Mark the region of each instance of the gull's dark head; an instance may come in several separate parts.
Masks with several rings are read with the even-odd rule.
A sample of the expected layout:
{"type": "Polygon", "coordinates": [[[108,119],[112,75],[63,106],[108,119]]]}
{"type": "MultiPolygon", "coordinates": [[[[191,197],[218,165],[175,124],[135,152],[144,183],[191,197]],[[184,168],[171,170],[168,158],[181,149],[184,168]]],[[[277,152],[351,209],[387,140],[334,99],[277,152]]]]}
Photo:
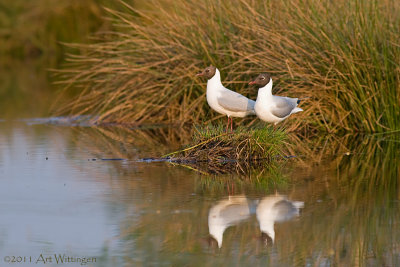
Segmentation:
{"type": "Polygon", "coordinates": [[[257,85],[258,88],[261,88],[265,86],[270,82],[271,76],[267,73],[262,73],[258,75],[253,81],[249,82],[249,85],[257,85]]]}
{"type": "Polygon", "coordinates": [[[210,79],[215,76],[216,71],[216,67],[211,65],[212,66],[210,66],[206,68],[201,72],[196,75],[197,76],[206,77],[204,78],[210,79]]]}
{"type": "Polygon", "coordinates": [[[274,243],[272,238],[267,234],[263,232],[261,235],[260,239],[264,244],[267,247],[271,247],[273,244],[274,243]]]}
{"type": "Polygon", "coordinates": [[[206,238],[206,241],[208,245],[208,247],[213,248],[218,248],[218,243],[216,239],[211,236],[208,236],[208,238],[206,238]]]}

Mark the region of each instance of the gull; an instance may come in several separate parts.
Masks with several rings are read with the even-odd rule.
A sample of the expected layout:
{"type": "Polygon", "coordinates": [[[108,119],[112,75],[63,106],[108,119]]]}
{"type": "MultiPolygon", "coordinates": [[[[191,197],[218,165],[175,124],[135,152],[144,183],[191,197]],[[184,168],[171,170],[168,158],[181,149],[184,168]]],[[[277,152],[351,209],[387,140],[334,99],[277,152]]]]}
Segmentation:
{"type": "Polygon", "coordinates": [[[222,200],[210,208],[208,218],[209,234],[217,241],[219,249],[221,248],[223,239],[223,234],[226,229],[231,226],[236,225],[245,220],[249,218],[252,213],[255,213],[255,204],[244,196],[238,195],[240,196],[229,196],[228,199],[222,200]]]}
{"type": "Polygon", "coordinates": [[[266,73],[262,73],[254,80],[249,83],[251,85],[257,85],[259,89],[254,109],[257,116],[263,121],[276,124],[284,120],[292,114],[303,111],[302,109],[296,106],[301,102],[298,98],[294,98],[278,96],[272,95],[272,87],[273,83],[270,75],[266,73]]]}
{"type": "Polygon", "coordinates": [[[275,222],[282,222],[290,220],[294,217],[299,216],[299,210],[304,207],[304,202],[296,201],[292,201],[288,200],[286,196],[282,195],[272,195],[263,198],[259,202],[256,211],[256,216],[259,223],[260,229],[263,235],[267,241],[274,242],[275,238],[275,233],[274,226],[275,222]]]}
{"type": "Polygon", "coordinates": [[[207,84],[207,89],[206,94],[207,102],[210,107],[217,112],[221,114],[227,115],[228,119],[226,130],[228,132],[228,126],[230,122],[232,132],[233,125],[232,117],[244,117],[248,115],[255,115],[255,109],[254,111],[255,101],[252,100],[236,92],[230,90],[224,87],[221,82],[220,71],[214,66],[209,66],[195,76],[200,76],[204,77],[208,79],[207,84]]]}

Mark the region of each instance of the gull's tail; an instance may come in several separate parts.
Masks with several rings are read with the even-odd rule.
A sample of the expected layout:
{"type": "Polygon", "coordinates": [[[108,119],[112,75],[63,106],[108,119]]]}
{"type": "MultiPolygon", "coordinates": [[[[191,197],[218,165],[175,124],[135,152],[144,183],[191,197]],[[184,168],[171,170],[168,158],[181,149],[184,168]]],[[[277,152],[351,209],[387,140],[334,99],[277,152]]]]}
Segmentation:
{"type": "Polygon", "coordinates": [[[298,107],[297,107],[293,109],[291,113],[292,114],[297,113],[302,111],[304,110],[298,107]]]}

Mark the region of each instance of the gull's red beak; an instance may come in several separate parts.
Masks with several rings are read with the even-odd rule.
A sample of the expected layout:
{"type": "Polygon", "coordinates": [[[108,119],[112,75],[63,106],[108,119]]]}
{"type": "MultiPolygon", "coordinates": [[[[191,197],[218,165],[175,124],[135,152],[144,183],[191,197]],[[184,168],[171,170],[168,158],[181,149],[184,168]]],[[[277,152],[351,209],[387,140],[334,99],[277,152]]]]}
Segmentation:
{"type": "Polygon", "coordinates": [[[204,76],[204,73],[202,72],[198,73],[195,75],[198,77],[204,76]]]}
{"type": "Polygon", "coordinates": [[[252,85],[256,83],[257,82],[253,81],[251,81],[247,84],[252,85]]]}

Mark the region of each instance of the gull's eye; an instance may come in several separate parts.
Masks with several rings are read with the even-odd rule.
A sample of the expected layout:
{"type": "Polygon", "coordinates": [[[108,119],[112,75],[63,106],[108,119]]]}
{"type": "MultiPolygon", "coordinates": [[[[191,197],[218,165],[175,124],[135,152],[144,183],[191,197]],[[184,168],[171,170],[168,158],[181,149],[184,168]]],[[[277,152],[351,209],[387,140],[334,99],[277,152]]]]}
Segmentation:
{"type": "Polygon", "coordinates": [[[206,72],[209,72],[211,70],[207,69],[206,72]]]}
{"type": "Polygon", "coordinates": [[[265,80],[265,77],[262,77],[259,79],[264,80],[265,80]]]}

